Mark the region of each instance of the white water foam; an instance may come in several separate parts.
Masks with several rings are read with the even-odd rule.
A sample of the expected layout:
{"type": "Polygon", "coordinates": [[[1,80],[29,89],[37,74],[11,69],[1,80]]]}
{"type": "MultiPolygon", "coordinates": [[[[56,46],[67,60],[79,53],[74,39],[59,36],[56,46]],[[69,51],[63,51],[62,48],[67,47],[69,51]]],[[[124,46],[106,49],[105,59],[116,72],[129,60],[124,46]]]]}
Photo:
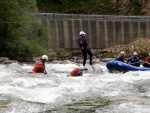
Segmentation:
{"type": "MultiPolygon", "coordinates": [[[[92,98],[97,97],[106,97],[110,99],[114,104],[108,106],[107,110],[101,108],[99,111],[98,107],[95,112],[103,113],[100,111],[111,111],[115,113],[124,113],[125,111],[131,113],[137,112],[148,113],[150,106],[149,100],[150,94],[150,78],[149,71],[145,71],[143,72],[139,71],[135,72],[129,72],[122,74],[123,73],[112,74],[108,73],[107,69],[104,64],[100,66],[103,70],[103,74],[97,73],[91,73],[86,72],[80,77],[67,77],[67,74],[76,67],[79,65],[73,64],[48,64],[47,62],[46,67],[48,73],[47,75],[26,73],[31,71],[34,65],[33,64],[27,65],[29,64],[23,64],[22,67],[25,73],[19,73],[7,70],[4,65],[0,65],[1,72],[0,73],[0,85],[1,83],[0,90],[1,90],[0,94],[8,96],[13,100],[20,100],[19,102],[15,101],[10,102],[12,106],[13,112],[17,113],[21,113],[21,108],[23,113],[27,112],[32,113],[34,108],[35,108],[34,103],[52,104],[58,107],[74,101],[78,101],[88,97],[92,98]],[[27,109],[26,106],[21,106],[25,102],[30,102],[31,109],[27,109]],[[16,108],[16,103],[20,107],[16,108]],[[143,107],[145,109],[140,109],[143,107]],[[19,104],[21,100],[21,104],[19,104]],[[143,101],[143,103],[140,102],[143,101]],[[113,106],[113,108],[110,107],[113,106]]],[[[11,109],[11,106],[7,107],[11,109]]],[[[43,107],[43,105],[40,106],[43,107]]],[[[49,108],[44,108],[47,109],[49,108]]]]}

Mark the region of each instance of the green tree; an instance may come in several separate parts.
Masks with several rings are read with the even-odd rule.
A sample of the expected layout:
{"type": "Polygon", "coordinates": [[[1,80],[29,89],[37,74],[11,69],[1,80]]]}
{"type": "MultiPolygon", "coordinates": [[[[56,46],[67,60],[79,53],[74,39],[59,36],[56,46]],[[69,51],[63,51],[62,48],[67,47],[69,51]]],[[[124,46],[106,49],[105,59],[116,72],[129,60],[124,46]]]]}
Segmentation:
{"type": "Polygon", "coordinates": [[[133,15],[140,15],[142,8],[141,4],[140,4],[139,0],[134,0],[133,5],[133,15]]]}
{"type": "Polygon", "coordinates": [[[37,0],[37,5],[38,3],[39,10],[47,12],[51,12],[56,13],[54,12],[65,13],[76,13],[80,14],[82,13],[87,14],[85,13],[92,14],[113,14],[113,12],[110,2],[110,0],[37,0]]]}
{"type": "Polygon", "coordinates": [[[16,58],[16,56],[29,56],[38,55],[47,51],[38,43],[41,41],[41,38],[44,38],[44,30],[43,30],[41,21],[34,17],[36,16],[33,15],[36,11],[37,13],[36,0],[1,0],[0,3],[0,47],[0,56],[7,56],[11,58],[16,58]]]}

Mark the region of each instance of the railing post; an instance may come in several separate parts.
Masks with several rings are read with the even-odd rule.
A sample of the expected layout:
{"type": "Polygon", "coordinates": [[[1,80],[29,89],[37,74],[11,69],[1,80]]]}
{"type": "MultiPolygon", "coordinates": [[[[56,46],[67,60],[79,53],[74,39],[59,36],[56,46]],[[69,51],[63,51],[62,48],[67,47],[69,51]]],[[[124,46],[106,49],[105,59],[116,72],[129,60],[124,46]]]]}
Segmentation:
{"type": "Polygon", "coordinates": [[[150,38],[150,30],[149,32],[150,26],[150,16],[124,16],[104,15],[98,15],[72,14],[65,14],[45,13],[36,13],[33,15],[35,15],[39,18],[43,19],[47,25],[46,25],[48,32],[47,37],[48,35],[48,47],[54,47],[59,48],[60,44],[59,46],[60,41],[64,41],[63,43],[61,42],[65,49],[66,48],[77,48],[77,45],[75,41],[77,35],[80,30],[86,31],[88,35],[92,38],[93,34],[93,31],[96,31],[94,35],[96,38],[94,39],[88,39],[94,42],[93,44],[95,47],[92,48],[100,47],[99,48],[103,47],[108,47],[111,45],[119,44],[117,43],[120,42],[123,44],[133,40],[136,37],[142,36],[143,31],[145,34],[143,35],[147,38],[150,38]],[[61,40],[63,35],[65,40],[61,40]],[[100,37],[102,37],[100,39],[96,39],[100,37]],[[78,25],[75,24],[80,24],[78,25]]]}

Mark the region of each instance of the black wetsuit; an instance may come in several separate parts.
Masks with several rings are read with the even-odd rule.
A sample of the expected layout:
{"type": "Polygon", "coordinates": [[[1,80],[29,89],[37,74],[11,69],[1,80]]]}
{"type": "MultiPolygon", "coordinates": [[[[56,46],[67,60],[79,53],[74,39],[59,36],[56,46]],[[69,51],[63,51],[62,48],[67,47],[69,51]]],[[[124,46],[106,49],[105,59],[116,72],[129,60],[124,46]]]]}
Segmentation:
{"type": "Polygon", "coordinates": [[[87,58],[87,54],[89,54],[90,58],[90,65],[92,65],[92,56],[93,56],[92,52],[91,52],[85,37],[84,35],[79,35],[78,39],[78,43],[83,54],[84,58],[83,62],[83,66],[85,66],[87,58]]]}

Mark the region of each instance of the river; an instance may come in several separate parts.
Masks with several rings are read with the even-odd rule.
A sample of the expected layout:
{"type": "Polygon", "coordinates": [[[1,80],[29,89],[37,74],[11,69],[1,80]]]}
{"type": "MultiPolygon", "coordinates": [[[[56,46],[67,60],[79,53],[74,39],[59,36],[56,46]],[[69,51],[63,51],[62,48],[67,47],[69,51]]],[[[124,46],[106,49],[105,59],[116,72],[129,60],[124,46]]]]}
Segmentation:
{"type": "Polygon", "coordinates": [[[0,63],[0,113],[150,113],[150,75],[149,71],[140,72],[140,71],[136,72],[118,73],[114,74],[108,72],[106,66],[105,68],[105,63],[95,64],[94,63],[95,67],[100,66],[104,72],[99,74],[99,70],[95,71],[88,66],[89,70],[90,71],[84,72],[83,76],[77,77],[67,77],[68,73],[78,65],[70,63],[66,64],[48,62],[46,65],[46,69],[48,73],[47,75],[39,74],[27,73],[32,70],[34,64],[28,64],[24,63],[20,65],[22,66],[23,72],[16,72],[6,68],[6,65],[0,63]]]}

